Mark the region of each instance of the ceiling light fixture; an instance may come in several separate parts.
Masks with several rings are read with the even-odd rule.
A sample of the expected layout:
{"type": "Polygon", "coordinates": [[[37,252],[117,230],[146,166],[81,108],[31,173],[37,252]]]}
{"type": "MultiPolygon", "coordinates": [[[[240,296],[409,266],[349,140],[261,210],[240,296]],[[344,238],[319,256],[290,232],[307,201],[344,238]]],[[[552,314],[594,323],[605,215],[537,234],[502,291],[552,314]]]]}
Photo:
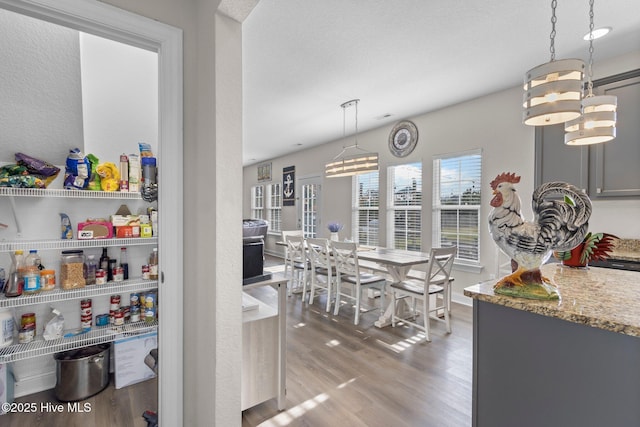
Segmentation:
{"type": "Polygon", "coordinates": [[[343,115],[343,135],[346,139],[346,108],[355,106],[355,144],[348,146],[343,146],[343,150],[330,162],[325,165],[325,174],[326,178],[351,176],[362,173],[377,171],[379,167],[378,160],[378,153],[367,152],[359,147],[357,139],[358,133],[358,107],[359,99],[354,99],[341,104],[343,115]],[[358,154],[346,155],[348,150],[361,150],[358,154]]]}
{"type": "Polygon", "coordinates": [[[575,59],[555,60],[555,38],[556,32],[555,25],[557,21],[556,14],[557,0],[552,0],[551,4],[552,8],[552,30],[550,36],[550,43],[551,61],[529,70],[525,75],[523,124],[537,126],[551,125],[566,122],[579,117],[581,113],[581,102],[583,91],[583,84],[585,63],[581,60],[575,59]]]}
{"type": "MultiPolygon", "coordinates": [[[[565,145],[587,145],[601,143],[609,141],[616,137],[617,103],[617,97],[609,95],[594,96],[593,91],[592,73],[593,57],[593,41],[594,37],[589,38],[589,60],[587,72],[588,80],[587,85],[588,93],[582,101],[582,115],[578,118],[570,121],[565,124],[565,145]]],[[[590,0],[590,31],[593,35],[594,21],[594,11],[593,13],[594,0],[590,0]]]]}

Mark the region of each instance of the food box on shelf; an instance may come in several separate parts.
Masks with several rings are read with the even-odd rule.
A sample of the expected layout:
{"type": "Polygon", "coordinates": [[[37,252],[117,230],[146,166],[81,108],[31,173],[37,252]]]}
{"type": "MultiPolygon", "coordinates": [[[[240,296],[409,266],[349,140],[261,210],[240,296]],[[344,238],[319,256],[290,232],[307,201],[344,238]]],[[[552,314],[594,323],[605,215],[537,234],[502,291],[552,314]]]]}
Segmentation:
{"type": "Polygon", "coordinates": [[[88,221],[84,222],[78,222],[78,239],[82,240],[91,239],[105,239],[113,237],[113,227],[111,222],[105,221],[88,221]]]}

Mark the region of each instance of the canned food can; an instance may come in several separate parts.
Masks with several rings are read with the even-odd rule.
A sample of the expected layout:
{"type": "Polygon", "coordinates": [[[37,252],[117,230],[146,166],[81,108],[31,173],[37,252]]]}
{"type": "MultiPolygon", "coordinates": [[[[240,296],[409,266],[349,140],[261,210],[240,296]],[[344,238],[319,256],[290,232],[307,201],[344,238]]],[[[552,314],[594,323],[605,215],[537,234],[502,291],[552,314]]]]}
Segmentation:
{"type": "Polygon", "coordinates": [[[21,328],[18,335],[18,339],[19,343],[24,344],[32,342],[35,336],[35,328],[21,328]]]}
{"type": "Polygon", "coordinates": [[[93,323],[92,320],[92,316],[90,315],[86,315],[88,316],[81,316],[81,328],[84,329],[89,329],[91,328],[93,323]]]}
{"type": "Polygon", "coordinates": [[[84,299],[82,300],[81,301],[81,316],[91,316],[92,314],[92,300],[90,299],[84,299]]]}
{"type": "Polygon", "coordinates": [[[117,310],[120,308],[121,296],[119,295],[111,295],[110,300],[110,310],[117,310]]]}
{"type": "Polygon", "coordinates": [[[130,296],[130,307],[139,307],[140,301],[140,297],[139,293],[131,293],[130,296]]]}
{"type": "Polygon", "coordinates": [[[107,282],[107,275],[105,270],[103,269],[100,269],[96,270],[96,284],[106,284],[107,282]]]}
{"type": "Polygon", "coordinates": [[[114,323],[115,315],[116,310],[110,310],[109,313],[109,323],[112,324],[114,323]]]}
{"type": "Polygon", "coordinates": [[[149,265],[143,265],[142,268],[142,279],[147,280],[149,279],[150,268],[149,265]]]}
{"type": "Polygon", "coordinates": [[[120,282],[124,280],[124,268],[120,266],[121,267],[114,267],[112,272],[113,276],[113,280],[117,282],[120,282]]]}
{"type": "Polygon", "coordinates": [[[114,316],[114,326],[120,326],[124,325],[124,311],[121,309],[117,310],[116,309],[114,316]]]}
{"type": "Polygon", "coordinates": [[[101,314],[97,316],[96,317],[96,326],[105,326],[109,324],[109,315],[107,314],[101,314]]]}
{"type": "Polygon", "coordinates": [[[147,323],[151,323],[155,321],[156,317],[156,308],[154,307],[147,307],[145,310],[145,322],[147,323]]]}
{"type": "Polygon", "coordinates": [[[130,312],[130,321],[132,322],[136,322],[140,321],[140,308],[138,307],[131,307],[130,312]]]}

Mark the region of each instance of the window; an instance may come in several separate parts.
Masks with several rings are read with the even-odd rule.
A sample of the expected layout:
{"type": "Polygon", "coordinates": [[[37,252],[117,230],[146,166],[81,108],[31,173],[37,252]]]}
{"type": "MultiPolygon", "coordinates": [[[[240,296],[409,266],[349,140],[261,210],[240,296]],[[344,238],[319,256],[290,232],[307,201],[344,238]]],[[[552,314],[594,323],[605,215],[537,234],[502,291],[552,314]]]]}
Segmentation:
{"type": "Polygon", "coordinates": [[[353,204],[353,237],[358,244],[378,246],[379,242],[378,236],[379,230],[379,171],[355,175],[352,180],[353,184],[352,198],[353,204]]]}
{"type": "Polygon", "coordinates": [[[454,245],[458,246],[457,259],[479,264],[479,225],[481,201],[481,170],[482,156],[481,151],[477,150],[469,153],[438,157],[433,159],[433,180],[434,184],[433,199],[433,245],[447,246],[454,245]]]}
{"type": "Polygon", "coordinates": [[[388,228],[389,232],[388,243],[392,248],[421,251],[421,215],[422,193],[422,164],[418,162],[409,164],[394,166],[388,168],[388,228]]]}
{"type": "Polygon", "coordinates": [[[264,188],[262,185],[258,185],[251,188],[251,214],[252,218],[257,219],[264,219],[264,188]]]}
{"type": "Polygon", "coordinates": [[[282,202],[281,183],[275,183],[267,186],[267,219],[269,223],[269,230],[273,232],[281,232],[281,212],[282,202]]]}

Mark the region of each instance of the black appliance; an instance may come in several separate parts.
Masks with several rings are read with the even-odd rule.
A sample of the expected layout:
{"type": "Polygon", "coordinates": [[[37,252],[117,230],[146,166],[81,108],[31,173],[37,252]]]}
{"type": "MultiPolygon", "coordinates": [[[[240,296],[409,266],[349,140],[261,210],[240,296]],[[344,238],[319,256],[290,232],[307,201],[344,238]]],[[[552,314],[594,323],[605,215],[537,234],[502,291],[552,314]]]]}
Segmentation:
{"type": "Polygon", "coordinates": [[[589,266],[608,268],[623,270],[640,272],[640,261],[625,260],[619,259],[612,258],[604,260],[595,260],[589,261],[589,266]]]}
{"type": "Polygon", "coordinates": [[[261,219],[243,219],[243,285],[244,285],[272,278],[270,273],[264,273],[264,241],[268,228],[268,221],[261,219]]]}

